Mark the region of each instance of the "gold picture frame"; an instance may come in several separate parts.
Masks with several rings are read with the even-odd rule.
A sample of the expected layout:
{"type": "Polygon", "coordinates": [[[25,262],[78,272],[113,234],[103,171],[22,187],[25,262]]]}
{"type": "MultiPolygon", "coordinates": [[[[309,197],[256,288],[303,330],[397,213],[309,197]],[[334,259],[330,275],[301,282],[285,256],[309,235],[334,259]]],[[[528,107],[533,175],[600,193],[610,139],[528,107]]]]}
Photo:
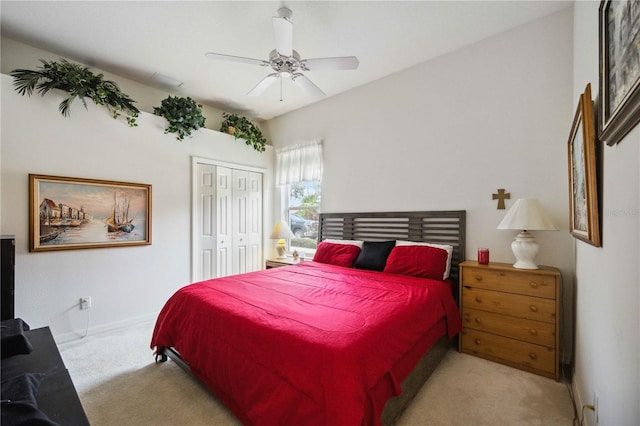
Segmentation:
{"type": "Polygon", "coordinates": [[[599,102],[598,109],[599,139],[610,146],[619,143],[640,121],[640,50],[640,1],[611,1],[607,0],[600,3],[599,12],[599,58],[600,62],[599,77],[599,102]]]}
{"type": "Polygon", "coordinates": [[[151,245],[151,185],[102,180],[29,174],[29,248],[31,252],[61,250],[147,245],[151,245]]]}
{"type": "Polygon", "coordinates": [[[590,83],[583,94],[581,94],[573,122],[568,143],[569,199],[570,203],[570,231],[573,236],[597,247],[601,246],[599,215],[598,186],[597,175],[594,114],[590,83]]]}

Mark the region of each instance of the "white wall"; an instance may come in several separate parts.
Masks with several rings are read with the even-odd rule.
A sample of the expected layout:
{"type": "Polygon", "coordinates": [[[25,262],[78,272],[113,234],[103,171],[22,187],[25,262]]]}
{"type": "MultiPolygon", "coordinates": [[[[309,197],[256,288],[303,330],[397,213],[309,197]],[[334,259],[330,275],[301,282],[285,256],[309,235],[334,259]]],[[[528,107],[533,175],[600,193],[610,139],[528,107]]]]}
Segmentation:
{"type": "MultiPolygon", "coordinates": [[[[163,134],[166,120],[143,111],[138,120],[139,126],[131,129],[123,119],[114,120],[105,108],[88,103],[88,111],[77,101],[73,104],[70,117],[63,117],[58,111],[58,104],[63,98],[61,92],[29,97],[20,96],[13,88],[13,79],[3,73],[1,91],[2,120],[1,139],[1,233],[16,235],[16,314],[34,327],[49,325],[58,342],[82,335],[88,323],[90,334],[155,316],[169,296],[180,287],[189,283],[191,275],[191,160],[193,156],[214,159],[268,169],[265,176],[264,231],[269,232],[272,226],[273,148],[267,147],[266,153],[258,153],[241,141],[235,141],[231,136],[208,129],[201,129],[182,142],[176,140],[174,134],[163,134]],[[28,253],[28,177],[29,173],[152,184],[152,246],[28,253]],[[84,296],[92,296],[93,308],[80,312],[78,302],[84,296]]],[[[264,239],[267,249],[272,240],[264,239]]]]}
{"type": "MultiPolygon", "coordinates": [[[[1,73],[9,75],[13,69],[36,69],[42,65],[39,59],[50,61],[58,61],[62,55],[42,50],[6,37],[2,37],[1,44],[2,59],[0,63],[0,69],[1,73]]],[[[135,106],[142,111],[153,113],[153,106],[160,106],[162,100],[169,95],[182,96],[178,89],[174,90],[160,86],[152,87],[88,66],[95,73],[103,73],[106,80],[114,81],[124,93],[126,93],[136,101],[135,106]]],[[[219,130],[222,120],[222,110],[203,104],[203,114],[205,118],[205,127],[214,130],[219,130]]],[[[81,63],[70,58],[65,58],[73,62],[81,63]]]]}
{"type": "MultiPolygon", "coordinates": [[[[495,229],[506,211],[498,209],[491,196],[500,187],[511,193],[508,209],[517,198],[534,197],[540,200],[561,230],[557,232],[533,232],[541,245],[538,263],[561,268],[565,286],[565,312],[571,312],[573,270],[572,239],[568,231],[568,188],[566,147],[573,116],[572,95],[572,9],[561,12],[316,104],[269,121],[264,126],[276,148],[319,137],[324,139],[325,165],[322,200],[322,211],[385,211],[463,209],[467,211],[467,258],[475,260],[477,247],[489,247],[492,261],[514,262],[510,244],[516,232],[495,229]]],[[[567,361],[571,348],[571,323],[567,314],[564,323],[563,349],[567,361]]]]}
{"type": "MultiPolygon", "coordinates": [[[[602,425],[637,425],[640,421],[640,275],[640,200],[640,125],[623,140],[612,148],[601,143],[602,155],[602,248],[597,248],[577,240],[574,241],[576,255],[575,370],[573,383],[579,412],[583,404],[593,404],[594,392],[598,393],[599,407],[598,423],[602,425]]],[[[598,2],[576,2],[574,13],[574,62],[573,92],[574,108],[586,84],[591,81],[594,100],[598,94],[598,2]]],[[[585,410],[587,425],[595,425],[596,421],[591,410],[585,410]]]]}

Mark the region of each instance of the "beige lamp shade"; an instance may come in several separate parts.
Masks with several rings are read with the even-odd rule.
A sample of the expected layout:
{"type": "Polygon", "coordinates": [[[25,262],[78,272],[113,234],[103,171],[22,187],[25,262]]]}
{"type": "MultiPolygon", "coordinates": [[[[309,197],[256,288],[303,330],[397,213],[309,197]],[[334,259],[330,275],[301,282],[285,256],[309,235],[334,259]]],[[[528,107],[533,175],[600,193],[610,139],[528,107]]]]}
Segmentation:
{"type": "Polygon", "coordinates": [[[270,238],[273,239],[287,239],[294,238],[294,235],[285,221],[281,221],[276,223],[272,231],[270,238]]]}
{"type": "Polygon", "coordinates": [[[518,199],[511,208],[497,227],[499,229],[513,229],[522,231],[515,238],[511,245],[516,261],[512,266],[519,269],[539,269],[534,260],[539,250],[539,246],[532,235],[527,230],[557,230],[553,222],[540,203],[535,199],[518,199]]]}
{"type": "Polygon", "coordinates": [[[272,231],[270,238],[273,239],[277,239],[276,249],[278,254],[278,258],[284,258],[286,250],[286,240],[294,238],[294,235],[285,221],[281,221],[276,223],[272,231]]]}
{"type": "Polygon", "coordinates": [[[536,230],[557,230],[552,220],[539,202],[535,199],[518,199],[511,208],[496,229],[536,230]]]}

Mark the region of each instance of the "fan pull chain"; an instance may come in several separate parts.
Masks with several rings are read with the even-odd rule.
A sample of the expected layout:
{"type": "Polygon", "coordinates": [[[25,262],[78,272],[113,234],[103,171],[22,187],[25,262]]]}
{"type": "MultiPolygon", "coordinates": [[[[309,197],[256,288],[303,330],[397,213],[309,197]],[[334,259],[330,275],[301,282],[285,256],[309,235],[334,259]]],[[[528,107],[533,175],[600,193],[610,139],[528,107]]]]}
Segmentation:
{"type": "Polygon", "coordinates": [[[283,102],[283,82],[282,75],[280,75],[280,102],[283,102]]]}

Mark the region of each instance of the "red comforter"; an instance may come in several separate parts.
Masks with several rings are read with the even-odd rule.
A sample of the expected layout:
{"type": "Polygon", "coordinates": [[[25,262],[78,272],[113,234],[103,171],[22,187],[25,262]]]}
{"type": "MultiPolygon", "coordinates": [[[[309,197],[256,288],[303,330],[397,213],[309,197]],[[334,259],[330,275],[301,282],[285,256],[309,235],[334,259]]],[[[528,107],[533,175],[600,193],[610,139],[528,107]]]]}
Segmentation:
{"type": "MultiPolygon", "coordinates": [[[[311,262],[200,282],[181,288],[167,302],[159,315],[150,347],[175,347],[193,371],[245,424],[268,425],[284,424],[333,425],[380,424],[379,417],[386,399],[398,393],[398,386],[390,387],[383,401],[371,401],[381,393],[371,391],[436,323],[445,323],[449,337],[453,337],[461,328],[459,313],[451,294],[450,283],[383,273],[366,271],[311,262]]],[[[390,377],[399,384],[405,377],[390,377]]]]}

